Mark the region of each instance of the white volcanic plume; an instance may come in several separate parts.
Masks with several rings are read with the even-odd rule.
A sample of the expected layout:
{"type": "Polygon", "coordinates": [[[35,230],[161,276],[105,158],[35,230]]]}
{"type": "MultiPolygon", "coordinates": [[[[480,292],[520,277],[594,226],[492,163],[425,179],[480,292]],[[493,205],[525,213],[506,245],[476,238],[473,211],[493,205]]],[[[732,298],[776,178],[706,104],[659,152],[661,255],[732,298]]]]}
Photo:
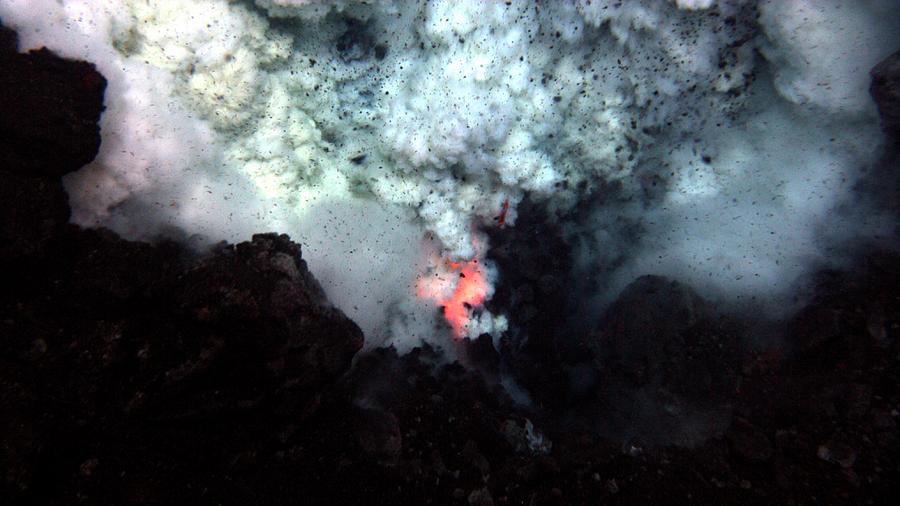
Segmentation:
{"type": "Polygon", "coordinates": [[[253,230],[287,232],[304,245],[304,254],[332,300],[363,327],[369,345],[392,344],[405,349],[421,341],[504,332],[506,319],[483,308],[501,275],[487,261],[486,227],[515,226],[517,206],[526,193],[559,217],[602,187],[619,189],[587,219],[564,224],[579,249],[579,267],[591,271],[613,265],[602,300],[639,274],[656,273],[683,279],[726,300],[762,297],[777,301],[803,273],[835,258],[835,246],[848,239],[877,234],[890,225],[875,217],[863,222],[864,204],[851,202],[853,184],[881,141],[874,110],[866,94],[866,70],[898,44],[897,5],[889,0],[691,1],[662,0],[549,2],[257,0],[255,10],[245,2],[221,0],[63,0],[0,0],[0,17],[20,33],[23,49],[46,46],[61,54],[94,61],[109,80],[100,157],[67,181],[78,224],[108,226],[130,238],[149,237],[177,228],[201,242],[246,239],[253,230]],[[641,239],[624,238],[622,228],[640,227],[641,239]],[[449,326],[435,319],[440,310],[449,326]]]}

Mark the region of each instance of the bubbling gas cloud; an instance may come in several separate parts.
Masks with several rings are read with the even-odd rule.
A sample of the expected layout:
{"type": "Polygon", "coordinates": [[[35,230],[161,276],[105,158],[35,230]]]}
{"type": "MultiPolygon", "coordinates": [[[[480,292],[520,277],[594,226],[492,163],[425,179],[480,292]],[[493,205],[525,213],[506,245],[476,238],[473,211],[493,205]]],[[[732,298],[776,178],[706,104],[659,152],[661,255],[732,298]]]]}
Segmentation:
{"type": "Polygon", "coordinates": [[[840,244],[885,233],[894,225],[853,194],[854,185],[882,142],[873,105],[866,94],[867,70],[900,43],[899,6],[890,0],[663,0],[542,2],[303,0],[157,0],[0,0],[0,19],[20,32],[22,49],[46,46],[65,56],[91,60],[109,79],[99,158],[67,180],[77,224],[107,226],[130,238],[151,238],[175,227],[202,242],[246,239],[253,230],[286,232],[305,244],[304,254],[332,301],[362,325],[369,346],[392,344],[403,349],[438,335],[474,337],[485,331],[499,337],[507,320],[482,308],[502,275],[486,259],[485,228],[516,225],[516,208],[526,194],[561,220],[598,193],[617,188],[583,220],[566,221],[581,273],[607,273],[587,296],[607,300],[638,274],[662,274],[690,282],[709,295],[731,300],[766,299],[774,308],[804,274],[841,256],[840,244]]]}

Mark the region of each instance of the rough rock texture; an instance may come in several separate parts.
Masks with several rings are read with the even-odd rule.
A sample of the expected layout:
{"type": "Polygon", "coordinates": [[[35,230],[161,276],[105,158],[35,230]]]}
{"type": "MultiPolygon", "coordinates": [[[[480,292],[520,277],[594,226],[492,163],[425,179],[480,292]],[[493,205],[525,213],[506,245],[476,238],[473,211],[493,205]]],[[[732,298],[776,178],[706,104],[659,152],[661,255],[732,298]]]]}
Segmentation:
{"type": "Polygon", "coordinates": [[[658,276],[642,276],[630,284],[610,307],[592,344],[596,365],[600,373],[602,389],[606,390],[610,412],[605,414],[615,432],[653,443],[670,442],[692,445],[720,432],[728,420],[729,403],[737,387],[740,368],[739,333],[736,325],[717,315],[707,302],[686,285],[658,276]]]}
{"type": "Polygon", "coordinates": [[[734,378],[729,381],[722,375],[733,374],[736,364],[735,336],[722,332],[725,342],[719,342],[708,321],[717,318],[709,304],[688,287],[678,282],[658,276],[642,276],[630,284],[608,310],[597,339],[593,344],[600,366],[637,387],[649,385],[653,388],[679,386],[685,395],[696,398],[706,397],[719,390],[727,391],[734,388],[734,378]],[[710,350],[716,350],[715,355],[709,356],[710,350]]]}
{"type": "Polygon", "coordinates": [[[504,358],[506,369],[533,394],[536,403],[549,409],[561,409],[568,404],[579,399],[571,398],[574,393],[570,386],[570,375],[591,360],[584,345],[564,332],[566,320],[573,311],[569,306],[571,280],[567,279],[572,268],[570,246],[564,242],[560,228],[542,207],[526,198],[519,205],[516,226],[491,230],[489,257],[497,264],[503,278],[488,306],[492,311],[509,314],[511,331],[501,340],[501,354],[504,358]],[[512,312],[505,308],[516,308],[512,312]]]}
{"type": "Polygon", "coordinates": [[[897,51],[875,66],[871,71],[872,83],[870,87],[870,92],[878,107],[881,115],[883,128],[887,134],[893,137],[895,141],[900,142],[900,51],[897,51]]]}
{"type": "MultiPolygon", "coordinates": [[[[308,426],[288,442],[289,467],[302,469],[303,480],[287,480],[290,472],[282,468],[272,481],[290,481],[290,494],[318,488],[321,501],[397,504],[672,504],[848,504],[883,503],[896,492],[898,452],[896,437],[899,370],[897,366],[900,265],[898,253],[878,253],[859,260],[855,274],[826,274],[811,305],[792,322],[790,340],[804,340],[807,333],[825,336],[813,345],[788,355],[781,348],[746,351],[733,371],[730,360],[712,360],[718,367],[706,367],[726,378],[718,403],[726,393],[733,408],[724,434],[691,447],[645,444],[639,440],[622,442],[601,436],[606,421],[574,411],[539,410],[514,404],[502,390],[456,364],[432,365],[440,359],[428,350],[417,350],[404,357],[385,349],[360,357],[352,374],[342,380],[341,395],[331,397],[308,426]],[[312,454],[322,461],[315,465],[306,458],[312,454]],[[825,313],[828,319],[804,316],[825,313]]],[[[691,290],[664,280],[648,279],[618,301],[613,313],[644,304],[635,298],[648,285],[664,284],[659,293],[674,292],[692,300],[691,290]]],[[[677,382],[692,377],[678,361],[699,365],[677,352],[659,374],[673,374],[677,382]]],[[[701,392],[719,388],[705,384],[692,395],[690,388],[678,393],[692,404],[701,392]]],[[[612,399],[601,389],[594,400],[605,414],[612,399]]],[[[681,335],[688,335],[702,320],[694,319],[681,335]]]]}
{"type": "MultiPolygon", "coordinates": [[[[363,339],[358,327],[330,304],[301,257],[300,247],[284,236],[256,234],[251,242],[220,246],[202,260],[175,243],[148,244],[124,241],[106,230],[85,230],[66,224],[70,210],[58,177],[90,160],[97,152],[104,80],[88,63],[63,61],[44,50],[3,57],[0,78],[0,268],[0,428],[2,432],[2,503],[178,503],[205,495],[227,499],[229,490],[222,490],[235,463],[277,440],[282,432],[316,411],[322,395],[348,368],[363,339]]],[[[11,38],[3,31],[3,46],[9,50],[11,38]]]]}
{"type": "Polygon", "coordinates": [[[0,87],[5,91],[0,96],[0,148],[0,167],[30,175],[38,174],[58,177],[68,172],[76,170],[93,159],[100,145],[100,131],[98,123],[101,113],[106,80],[95,68],[93,64],[60,59],[45,49],[20,54],[16,52],[15,36],[6,29],[0,39],[0,87]]]}
{"type": "Polygon", "coordinates": [[[326,388],[349,368],[352,357],[363,345],[360,329],[329,303],[299,256],[299,248],[284,236],[256,235],[252,242],[222,247],[206,260],[193,261],[175,244],[152,245],[122,241],[109,232],[77,230],[72,226],[53,239],[40,260],[31,257],[3,275],[7,284],[0,300],[3,339],[0,343],[4,440],[7,450],[7,485],[12,493],[44,502],[80,494],[119,503],[141,502],[148,496],[178,502],[185,490],[169,490],[172,483],[199,486],[227,475],[230,459],[272,442],[284,428],[300,422],[314,412],[326,388]],[[117,491],[90,488],[109,479],[125,485],[117,491]],[[93,469],[71,475],[72,470],[86,466],[93,469]]]}
{"type": "Polygon", "coordinates": [[[0,262],[39,252],[68,220],[70,211],[67,202],[67,197],[59,180],[39,180],[11,173],[3,169],[7,166],[0,165],[0,179],[3,183],[0,187],[0,216],[4,217],[0,225],[0,262]]]}
{"type": "MultiPolygon", "coordinates": [[[[351,359],[362,344],[358,328],[328,304],[302,260],[300,248],[284,236],[256,235],[251,242],[221,246],[200,259],[176,243],[131,243],[103,230],[84,230],[66,224],[69,207],[56,175],[75,165],[71,160],[21,157],[46,145],[46,131],[15,139],[30,145],[13,147],[7,131],[0,132],[0,462],[0,504],[543,504],[887,504],[898,495],[900,347],[900,252],[870,251],[841,272],[822,272],[812,302],[789,322],[785,347],[737,348],[734,327],[687,287],[661,278],[641,278],[625,291],[589,333],[562,323],[568,262],[558,232],[535,221],[498,241],[497,259],[515,283],[499,289],[496,300],[533,307],[532,316],[514,321],[531,339],[503,344],[500,357],[487,337],[460,345],[468,369],[425,348],[403,356],[384,348],[351,359]],[[649,419],[636,403],[674,409],[660,416],[660,432],[680,430],[689,412],[702,424],[710,421],[705,407],[728,408],[723,434],[687,447],[651,441],[644,432],[626,440],[608,437],[649,419]],[[499,383],[510,373],[523,380],[535,402],[516,405],[499,383]]],[[[66,98],[52,114],[70,116],[73,125],[84,125],[99,114],[102,102],[89,90],[91,110],[78,108],[79,75],[64,72],[84,65],[64,63],[43,52],[19,57],[26,71],[0,76],[8,88],[18,75],[37,91],[60,85],[66,98]]],[[[82,128],[83,136],[53,137],[64,153],[93,153],[97,149],[93,129],[82,128]]],[[[0,29],[0,49],[14,47],[10,32],[0,29]]],[[[20,118],[2,117],[0,124],[15,124],[20,118]]]]}

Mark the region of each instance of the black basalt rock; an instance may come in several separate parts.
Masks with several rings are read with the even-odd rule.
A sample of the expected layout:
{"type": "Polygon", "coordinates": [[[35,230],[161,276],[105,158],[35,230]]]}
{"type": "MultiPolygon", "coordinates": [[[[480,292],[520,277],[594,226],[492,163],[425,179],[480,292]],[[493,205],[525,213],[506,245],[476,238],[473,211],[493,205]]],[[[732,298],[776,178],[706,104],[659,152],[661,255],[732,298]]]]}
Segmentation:
{"type": "Polygon", "coordinates": [[[147,243],[127,241],[104,229],[84,229],[67,223],[70,211],[60,176],[90,162],[97,152],[105,79],[88,63],[63,60],[46,50],[16,54],[14,32],[0,30],[0,237],[0,439],[4,480],[0,482],[0,504],[67,504],[75,502],[130,504],[227,501],[246,498],[246,490],[223,477],[254,466],[258,455],[315,412],[332,384],[347,371],[364,338],[359,328],[331,303],[303,261],[300,247],[284,235],[262,234],[237,245],[224,244],[203,255],[174,242],[147,243]],[[201,501],[202,490],[214,490],[201,501]]]}
{"type": "Polygon", "coordinates": [[[878,107],[881,117],[883,130],[897,142],[900,142],[900,51],[896,51],[883,60],[872,69],[870,73],[872,79],[870,87],[870,92],[878,107]]]}
{"type": "Polygon", "coordinates": [[[78,169],[93,160],[100,147],[100,129],[98,123],[102,112],[106,80],[91,63],[61,59],[45,48],[24,53],[15,53],[15,38],[7,29],[2,36],[3,41],[0,45],[0,118],[0,167],[27,176],[57,177],[78,169]]]}

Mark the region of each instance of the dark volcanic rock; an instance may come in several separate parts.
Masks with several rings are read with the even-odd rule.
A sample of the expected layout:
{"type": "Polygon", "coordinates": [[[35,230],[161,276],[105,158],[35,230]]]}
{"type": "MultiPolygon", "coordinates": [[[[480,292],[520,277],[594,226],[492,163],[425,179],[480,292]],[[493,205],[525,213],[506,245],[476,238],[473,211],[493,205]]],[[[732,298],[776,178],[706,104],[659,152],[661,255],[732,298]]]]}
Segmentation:
{"type": "MultiPolygon", "coordinates": [[[[220,247],[213,255],[182,275],[173,298],[181,309],[210,327],[210,340],[217,342],[216,332],[228,333],[241,337],[227,349],[235,356],[221,359],[228,365],[222,381],[232,381],[236,389],[246,382],[247,375],[267,377],[277,381],[270,386],[281,394],[282,409],[293,409],[296,402],[308,402],[317,396],[321,387],[336,379],[348,369],[350,362],[363,343],[362,333],[356,325],[330,304],[320,286],[310,273],[301,257],[300,246],[291,242],[286,235],[265,234],[253,236],[253,241],[220,247]],[[256,369],[243,371],[249,366],[256,369]]],[[[269,386],[265,383],[260,386],[262,395],[269,386]]]]}
{"type": "Polygon", "coordinates": [[[642,276],[630,284],[609,308],[593,343],[596,366],[611,399],[616,418],[621,417],[622,430],[648,442],[694,444],[721,430],[725,425],[728,404],[733,397],[738,383],[740,366],[739,335],[737,326],[717,314],[710,305],[686,285],[658,276],[642,276]]]}
{"type": "Polygon", "coordinates": [[[765,461],[770,459],[772,455],[772,447],[767,437],[758,429],[754,427],[748,422],[742,419],[738,419],[734,421],[727,434],[727,438],[734,452],[739,456],[749,461],[765,461]]]}
{"type": "Polygon", "coordinates": [[[227,478],[256,463],[258,454],[317,410],[322,395],[347,369],[363,341],[360,329],[330,304],[302,260],[300,247],[282,235],[256,235],[251,242],[221,246],[201,260],[177,243],[152,244],[125,241],[106,230],[85,230],[66,224],[70,212],[59,176],[92,160],[99,143],[98,125],[105,81],[88,63],[64,61],[45,51],[10,55],[14,40],[5,29],[0,35],[2,46],[0,85],[0,280],[0,425],[4,472],[0,500],[4,504],[132,503],[220,502],[246,498],[246,487],[227,478]]]}
{"type": "Polygon", "coordinates": [[[23,54],[8,51],[11,45],[8,41],[2,45],[7,49],[0,54],[0,112],[0,167],[24,175],[38,175],[58,177],[80,168],[94,158],[100,146],[100,131],[98,123],[103,107],[103,96],[107,81],[92,64],[60,59],[45,48],[23,54]]]}
{"type": "Polygon", "coordinates": [[[897,51],[882,61],[871,70],[872,82],[870,88],[870,92],[878,107],[881,115],[883,129],[897,141],[900,141],[900,51],[897,51]]]}
{"type": "Polygon", "coordinates": [[[0,60],[5,60],[13,56],[17,53],[18,41],[17,33],[13,30],[7,27],[0,25],[0,60]]]}
{"type": "Polygon", "coordinates": [[[706,302],[687,286],[659,276],[643,276],[631,283],[608,310],[596,347],[603,368],[614,369],[636,386],[642,386],[649,383],[657,384],[661,382],[668,359],[674,353],[681,353],[686,331],[703,319],[708,318],[711,312],[706,302]]]}
{"type": "Polygon", "coordinates": [[[657,276],[642,276],[630,284],[608,310],[593,344],[598,365],[607,377],[617,377],[634,387],[663,388],[674,393],[697,401],[729,397],[735,389],[739,366],[738,331],[736,325],[716,314],[712,307],[691,289],[681,283],[657,276]]]}
{"type": "Polygon", "coordinates": [[[496,263],[503,277],[488,307],[509,316],[510,330],[500,342],[499,351],[505,363],[501,365],[530,391],[536,403],[551,409],[564,410],[567,404],[580,401],[573,393],[570,379],[571,371],[590,361],[589,353],[578,339],[567,333],[567,319],[574,313],[570,307],[572,259],[571,246],[564,241],[563,233],[553,214],[540,204],[526,197],[517,207],[518,216],[515,226],[489,230],[491,247],[488,253],[490,259],[496,263]]]}
{"type": "MultiPolygon", "coordinates": [[[[252,242],[221,248],[199,264],[173,244],[154,245],[126,242],[107,232],[70,229],[52,242],[35,268],[3,273],[10,284],[0,298],[3,339],[0,345],[4,386],[0,418],[11,436],[10,486],[23,496],[50,500],[58,493],[103,497],[114,502],[133,502],[136,497],[89,489],[93,480],[125,473],[128,486],[147,487],[138,480],[151,479],[156,483],[199,483],[225,472],[230,461],[269,444],[283,428],[302,421],[315,411],[327,386],[346,371],[363,342],[359,328],[329,304],[299,256],[300,250],[284,236],[256,235],[252,242]],[[98,468],[88,475],[79,474],[79,465],[99,458],[98,468]],[[204,470],[184,482],[178,476],[190,469],[204,470]]],[[[166,486],[143,493],[167,494],[166,486]]],[[[168,498],[175,500],[185,497],[183,490],[168,498]]]]}
{"type": "Polygon", "coordinates": [[[494,347],[490,334],[483,334],[475,339],[464,339],[458,342],[456,348],[460,357],[459,360],[468,367],[474,369],[481,371],[486,374],[494,376],[499,372],[500,356],[494,347]]]}
{"type": "Polygon", "coordinates": [[[35,180],[0,169],[0,215],[3,219],[0,223],[0,264],[8,260],[40,251],[51,237],[65,225],[69,218],[69,210],[67,196],[59,180],[35,180]]]}

